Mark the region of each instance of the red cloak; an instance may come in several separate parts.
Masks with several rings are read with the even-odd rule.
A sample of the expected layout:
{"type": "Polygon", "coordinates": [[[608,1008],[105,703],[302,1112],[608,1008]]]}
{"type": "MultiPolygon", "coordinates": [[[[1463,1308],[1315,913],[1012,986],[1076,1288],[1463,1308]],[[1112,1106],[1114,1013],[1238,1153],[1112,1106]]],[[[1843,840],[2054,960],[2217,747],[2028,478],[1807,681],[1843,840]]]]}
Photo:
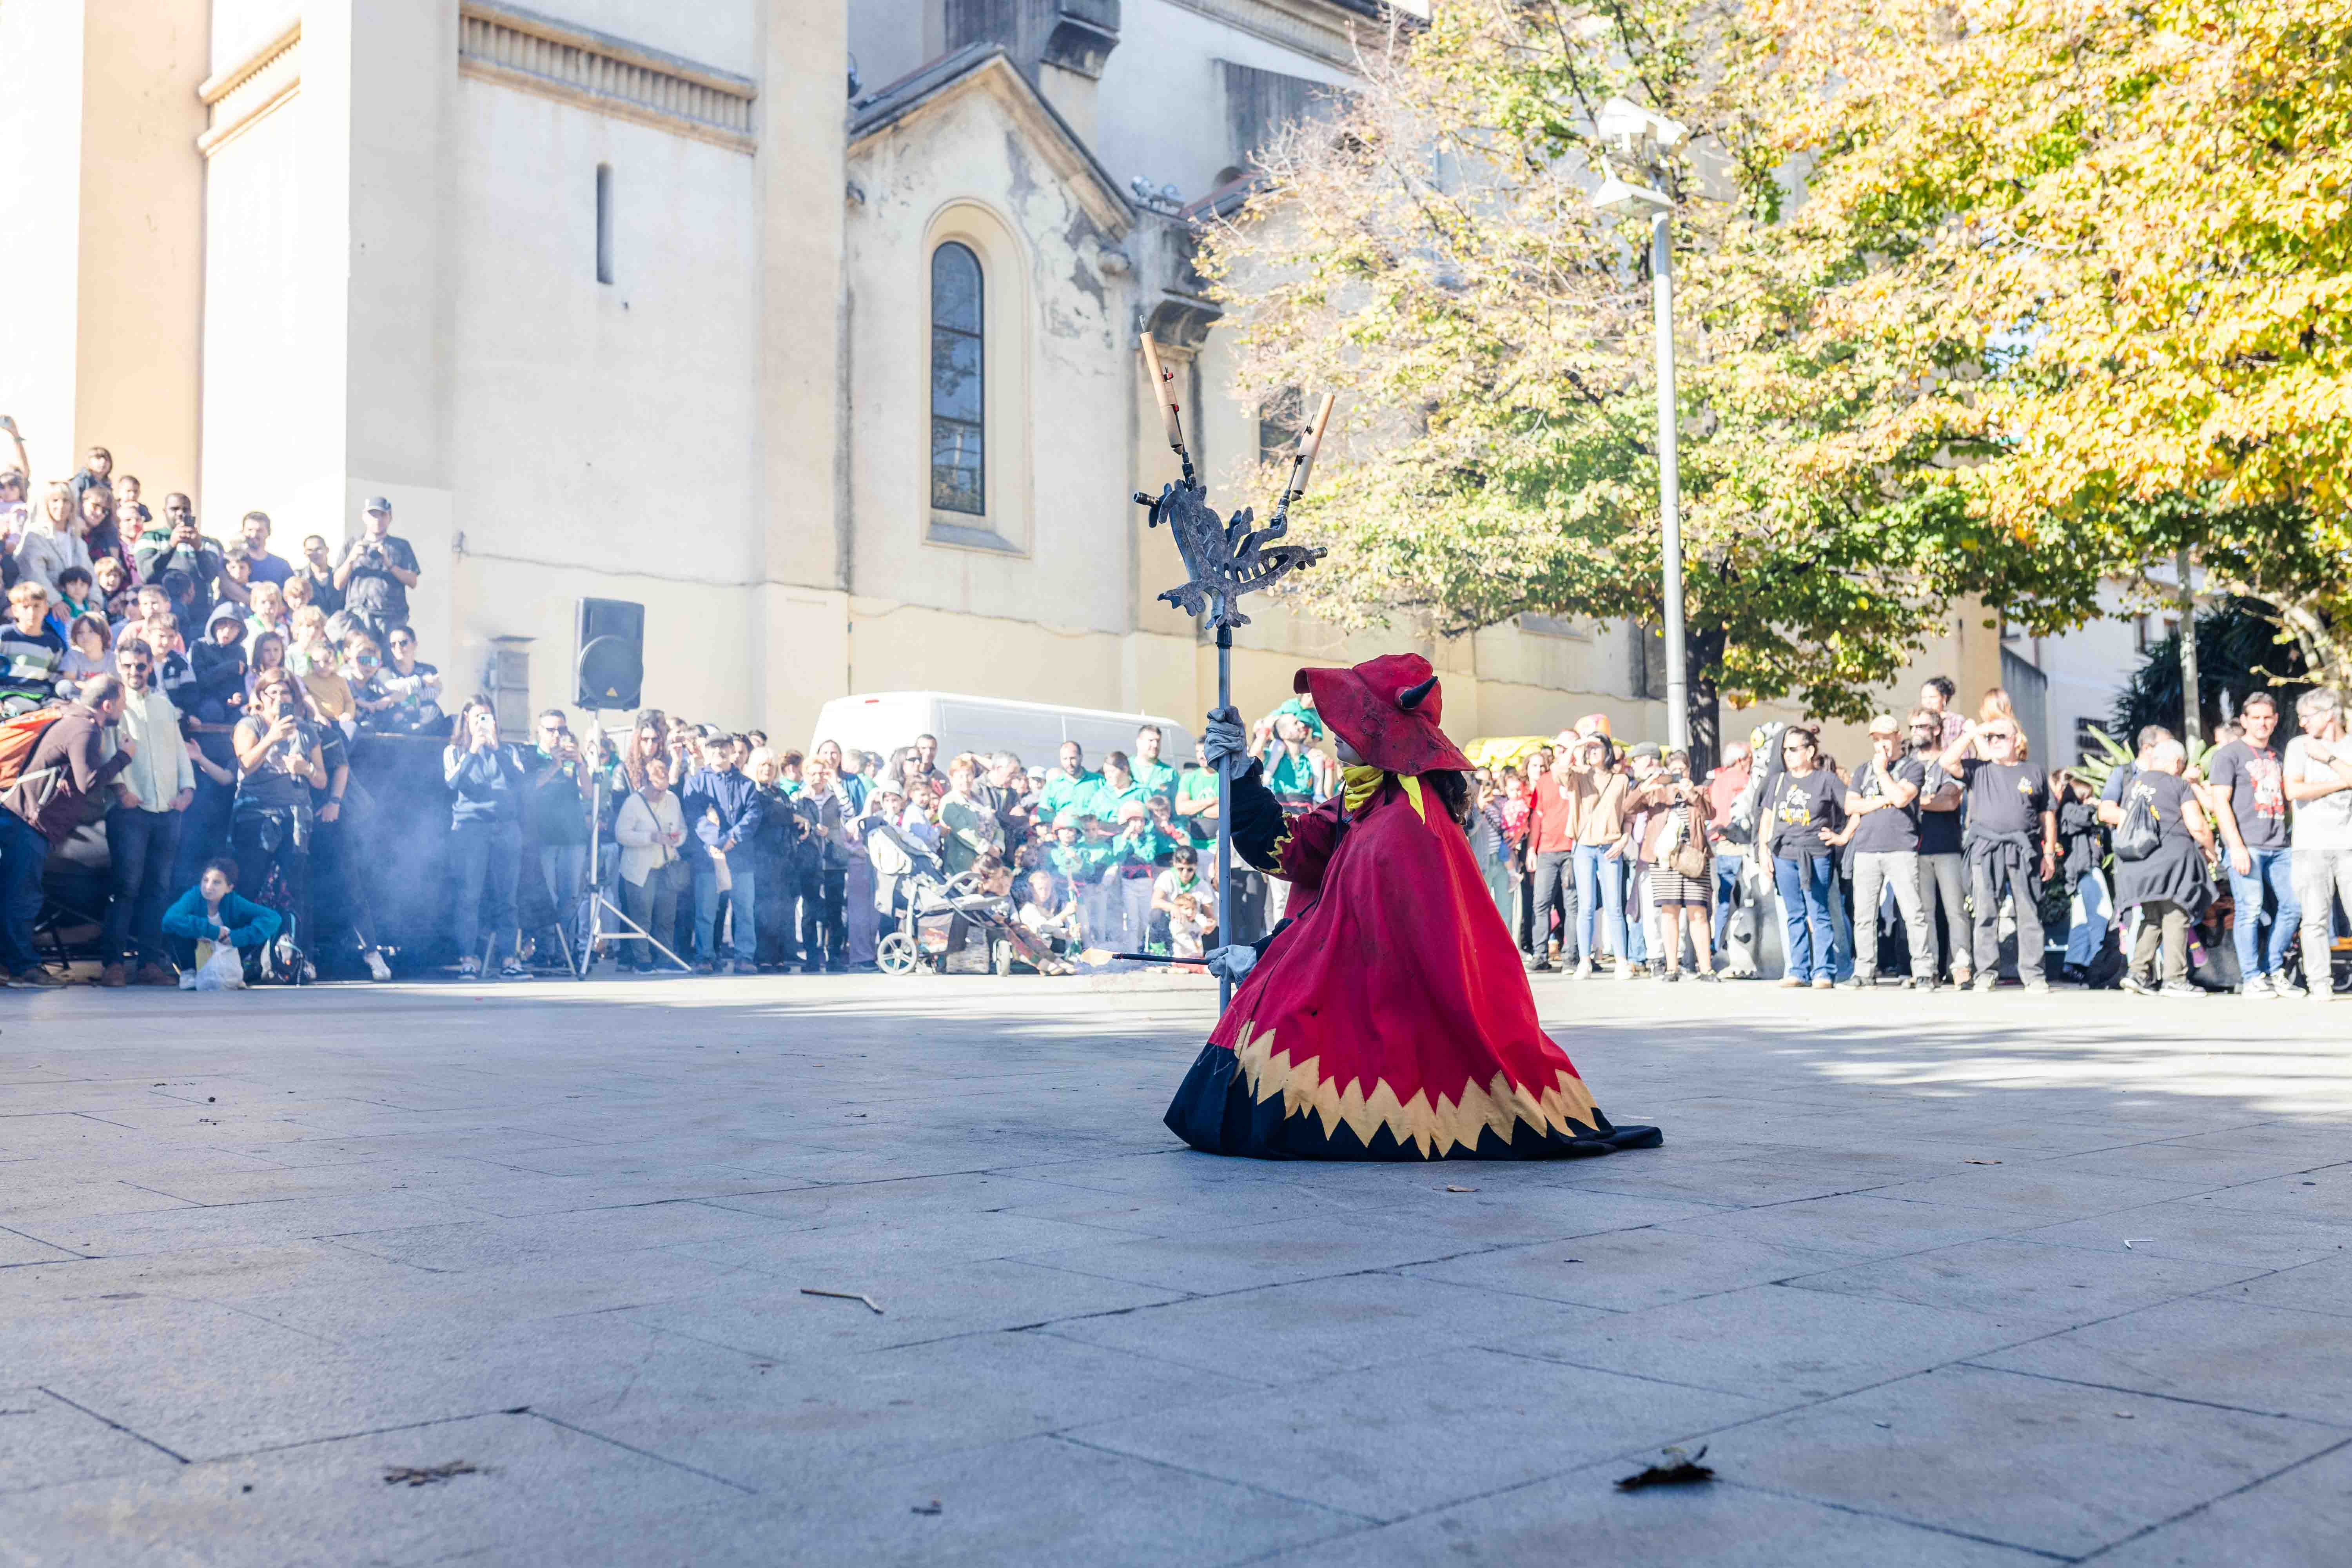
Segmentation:
{"type": "Polygon", "coordinates": [[[1225,1153],[1338,1159],[1522,1158],[1599,1153],[1660,1143],[1656,1128],[1612,1127],[1566,1055],[1540,1028],[1519,956],[1463,832],[1420,779],[1351,768],[1347,793],[1293,820],[1277,849],[1280,871],[1293,885],[1287,922],[1242,984],[1166,1116],[1170,1126],[1197,1148],[1225,1153]]]}

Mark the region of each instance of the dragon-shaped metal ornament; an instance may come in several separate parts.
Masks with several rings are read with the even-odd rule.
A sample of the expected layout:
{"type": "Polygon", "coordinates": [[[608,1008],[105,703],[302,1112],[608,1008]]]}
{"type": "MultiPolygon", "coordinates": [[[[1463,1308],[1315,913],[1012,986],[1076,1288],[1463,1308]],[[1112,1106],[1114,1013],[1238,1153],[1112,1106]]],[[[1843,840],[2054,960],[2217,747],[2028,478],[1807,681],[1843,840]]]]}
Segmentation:
{"type": "MultiPolygon", "coordinates": [[[[1149,331],[1140,334],[1142,353],[1171,447],[1181,461],[1182,479],[1163,488],[1157,499],[1139,490],[1132,499],[1149,508],[1149,525],[1168,522],[1191,580],[1157,596],[1213,626],[1217,651],[1217,712],[1230,715],[1232,630],[1250,619],[1237,608],[1241,595],[1270,587],[1294,570],[1312,564],[1325,554],[1323,548],[1277,542],[1286,537],[1287,508],[1304,490],[1336,399],[1327,394],[1301,438],[1286,487],[1266,526],[1255,527],[1253,510],[1245,508],[1223,521],[1210,504],[1183,441],[1180,412],[1149,331]]],[[[1230,780],[1221,773],[1218,782],[1216,888],[1232,887],[1230,780]]],[[[1221,979],[1221,1003],[1231,1003],[1233,982],[1221,979]]]]}
{"type": "Polygon", "coordinates": [[[1147,331],[1141,338],[1144,357],[1165,422],[1171,446],[1182,461],[1182,479],[1165,486],[1156,499],[1139,491],[1134,500],[1149,508],[1148,524],[1168,523],[1191,580],[1157,596],[1225,633],[1250,621],[1237,607],[1240,595],[1270,587],[1294,570],[1312,564],[1327,553],[1321,547],[1278,543],[1286,536],[1286,508],[1304,490],[1335,400],[1327,394],[1312,423],[1302,435],[1290,477],[1266,526],[1255,526],[1254,510],[1246,507],[1223,521],[1211,505],[1183,443],[1179,411],[1170,393],[1171,375],[1160,366],[1155,344],[1147,331]]]}

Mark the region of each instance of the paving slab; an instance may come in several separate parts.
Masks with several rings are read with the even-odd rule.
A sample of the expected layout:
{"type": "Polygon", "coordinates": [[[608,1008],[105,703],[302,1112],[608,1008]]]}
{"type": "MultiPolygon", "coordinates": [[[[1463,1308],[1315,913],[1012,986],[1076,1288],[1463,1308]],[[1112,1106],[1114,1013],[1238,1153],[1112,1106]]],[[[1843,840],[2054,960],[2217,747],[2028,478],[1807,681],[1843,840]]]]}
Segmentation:
{"type": "Polygon", "coordinates": [[[1979,1367],[1947,1367],[1713,1436],[1708,1462],[1738,1482],[2071,1559],[2122,1541],[2198,1503],[2221,1497],[2344,1441],[2343,1430],[2306,1422],[2013,1375],[1979,1367]]]}
{"type": "Polygon", "coordinates": [[[1929,1018],[1895,1017],[1883,997],[1539,980],[1537,1002],[1614,1117],[1664,1125],[1667,1146],[1591,1162],[1385,1166],[1216,1160],[1177,1146],[1158,1118],[1210,1021],[1211,987],[1159,975],[1089,982],[721,979],[575,987],[334,986],[200,999],[140,992],[7,993],[0,1083],[0,1556],[50,1563],[1558,1563],[1999,1564],[2103,1552],[2117,1562],[2319,1562],[2342,1528],[2352,1150],[2352,1060],[2326,1008],[2263,1010],[2263,1037],[2167,1051],[2114,996],[1952,997],[1929,1018]],[[1673,1441],[1709,1444],[1722,1479],[1698,1490],[1622,1495],[1611,1483],[1673,1441]],[[383,1468],[465,1459],[478,1471],[394,1489],[383,1468]]]}

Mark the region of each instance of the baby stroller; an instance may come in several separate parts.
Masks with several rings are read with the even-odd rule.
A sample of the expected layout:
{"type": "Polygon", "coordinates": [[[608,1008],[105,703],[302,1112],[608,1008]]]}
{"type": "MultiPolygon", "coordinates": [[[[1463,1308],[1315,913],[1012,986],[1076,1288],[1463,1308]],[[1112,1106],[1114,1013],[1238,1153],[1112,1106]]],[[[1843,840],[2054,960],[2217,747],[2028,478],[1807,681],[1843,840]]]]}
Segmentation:
{"type": "Polygon", "coordinates": [[[887,822],[877,822],[868,834],[869,851],[878,838],[890,847],[877,858],[877,868],[903,857],[908,868],[886,875],[891,882],[890,922],[876,942],[876,964],[884,974],[905,975],[927,967],[934,973],[945,973],[950,957],[977,938],[985,944],[989,970],[1000,975],[1011,974],[1014,959],[1029,954],[1030,937],[1015,924],[1010,899],[982,890],[977,872],[968,871],[950,878],[937,856],[887,822]]]}

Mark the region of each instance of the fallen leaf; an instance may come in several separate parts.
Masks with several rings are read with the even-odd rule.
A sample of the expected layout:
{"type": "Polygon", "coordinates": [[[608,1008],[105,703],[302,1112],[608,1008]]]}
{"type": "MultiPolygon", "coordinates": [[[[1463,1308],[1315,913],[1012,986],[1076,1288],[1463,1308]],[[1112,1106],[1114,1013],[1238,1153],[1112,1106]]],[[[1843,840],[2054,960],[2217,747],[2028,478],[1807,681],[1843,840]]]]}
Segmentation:
{"type": "Polygon", "coordinates": [[[1714,1479],[1715,1470],[1697,1462],[1704,1458],[1708,1449],[1704,1446],[1695,1454],[1688,1454],[1677,1446],[1663,1449],[1662,1457],[1667,1463],[1649,1467],[1633,1476],[1620,1479],[1615,1484],[1619,1489],[1631,1490],[1661,1485],[1685,1485],[1706,1482],[1714,1479]]]}
{"type": "Polygon", "coordinates": [[[1469,1193],[1477,1191],[1476,1187],[1455,1185],[1448,1185],[1444,1190],[1449,1193],[1469,1193]]]}

